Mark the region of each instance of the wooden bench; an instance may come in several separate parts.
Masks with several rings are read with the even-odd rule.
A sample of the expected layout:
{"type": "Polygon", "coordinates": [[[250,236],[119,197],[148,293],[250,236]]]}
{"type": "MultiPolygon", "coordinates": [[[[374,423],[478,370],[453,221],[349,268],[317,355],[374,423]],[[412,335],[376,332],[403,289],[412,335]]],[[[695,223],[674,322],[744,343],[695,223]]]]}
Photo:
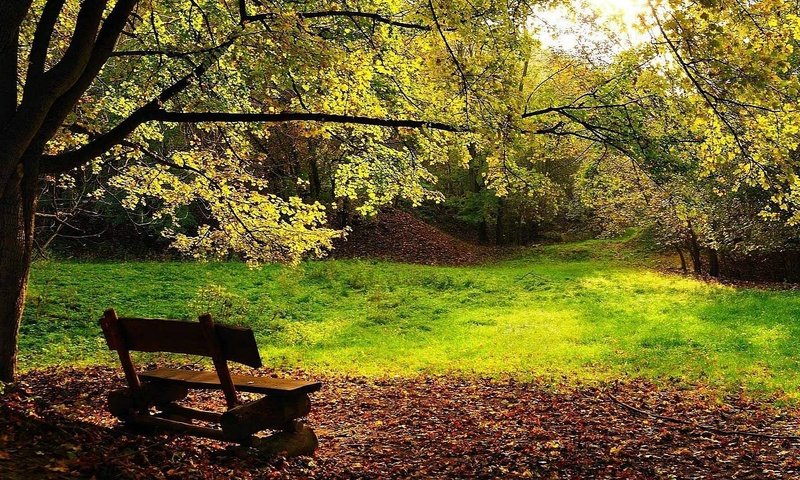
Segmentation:
{"type": "Polygon", "coordinates": [[[109,349],[117,351],[128,386],[110,393],[108,399],[109,410],[123,422],[135,425],[162,428],[258,448],[268,454],[311,455],[318,443],[313,430],[297,420],[310,412],[309,394],[321,389],[321,383],[296,380],[231,374],[227,362],[232,361],[255,368],[263,366],[252,330],[215,324],[209,314],[199,316],[199,323],[173,320],[130,318],[119,318],[114,310],[106,310],[100,321],[109,349]],[[212,359],[216,371],[196,371],[166,368],[137,372],[130,355],[130,351],[175,353],[205,356],[212,359]],[[190,389],[210,389],[223,391],[228,409],[222,413],[191,408],[175,403],[186,398],[190,389]],[[263,398],[246,403],[239,402],[239,391],[263,394],[263,398]],[[255,434],[268,429],[278,431],[269,437],[262,437],[255,434]]]}

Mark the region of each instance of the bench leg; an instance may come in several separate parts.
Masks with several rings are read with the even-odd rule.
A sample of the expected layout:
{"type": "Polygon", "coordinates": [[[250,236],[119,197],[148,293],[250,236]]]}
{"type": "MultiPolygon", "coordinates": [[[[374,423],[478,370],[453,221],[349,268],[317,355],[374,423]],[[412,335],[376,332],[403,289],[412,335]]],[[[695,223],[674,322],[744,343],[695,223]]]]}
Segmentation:
{"type": "Polygon", "coordinates": [[[172,404],[187,397],[188,388],[178,385],[152,384],[146,383],[137,391],[126,388],[113,391],[108,396],[108,406],[112,414],[132,426],[143,429],[158,428],[181,432],[197,436],[238,443],[244,446],[253,447],[266,455],[272,456],[281,454],[289,456],[313,455],[319,441],[311,428],[294,419],[306,415],[310,409],[310,402],[307,395],[292,397],[269,397],[230,410],[224,414],[202,411],[172,404]],[[192,419],[221,423],[221,428],[212,428],[190,424],[192,419]],[[277,432],[267,437],[257,437],[252,434],[266,428],[278,429],[277,432]],[[163,411],[156,415],[149,414],[150,407],[158,407],[163,411]]]}
{"type": "Polygon", "coordinates": [[[147,411],[151,407],[168,404],[186,398],[188,394],[188,390],[185,386],[175,385],[156,385],[145,383],[136,391],[126,388],[115,390],[109,393],[108,398],[108,407],[110,412],[119,419],[124,420],[134,413],[147,411]]]}
{"type": "Polygon", "coordinates": [[[148,414],[133,414],[128,419],[128,423],[139,428],[143,427],[167,430],[183,433],[195,436],[225,441],[230,441],[220,429],[201,426],[148,414]]]}
{"type": "Polygon", "coordinates": [[[263,438],[254,436],[251,440],[251,445],[262,453],[271,456],[283,454],[289,457],[313,454],[318,445],[318,440],[313,430],[303,423],[296,421],[291,421],[280,431],[268,437],[263,438]]]}

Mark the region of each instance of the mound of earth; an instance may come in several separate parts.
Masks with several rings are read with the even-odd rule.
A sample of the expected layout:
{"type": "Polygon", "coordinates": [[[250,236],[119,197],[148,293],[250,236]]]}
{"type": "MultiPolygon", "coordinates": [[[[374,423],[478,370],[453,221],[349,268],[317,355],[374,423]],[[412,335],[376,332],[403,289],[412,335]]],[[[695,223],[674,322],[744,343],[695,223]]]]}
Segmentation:
{"type": "MultiPolygon", "coordinates": [[[[798,411],[731,396],[722,400],[701,386],[689,389],[684,385],[654,385],[641,381],[626,381],[600,388],[578,387],[555,390],[550,384],[476,378],[434,377],[379,379],[313,376],[323,382],[323,389],[312,396],[313,407],[307,422],[315,429],[321,443],[314,457],[267,458],[248,448],[171,433],[137,434],[106,413],[103,401],[109,390],[124,384],[116,369],[94,368],[85,370],[57,369],[26,373],[16,386],[8,386],[0,398],[0,478],[5,479],[247,479],[299,478],[316,479],[385,478],[522,478],[648,479],[659,478],[730,479],[800,478],[800,441],[791,435],[800,427],[798,411]]],[[[190,397],[193,408],[221,408],[223,404],[220,392],[202,392],[190,397]]],[[[301,371],[291,376],[307,378],[301,371]]]]}
{"type": "Polygon", "coordinates": [[[346,239],[336,242],[333,255],[338,258],[377,258],[407,263],[414,263],[432,265],[466,265],[479,263],[487,258],[492,252],[490,248],[478,246],[458,239],[419,219],[408,212],[394,209],[385,211],[370,219],[357,219],[351,226],[351,230],[346,239]]]}

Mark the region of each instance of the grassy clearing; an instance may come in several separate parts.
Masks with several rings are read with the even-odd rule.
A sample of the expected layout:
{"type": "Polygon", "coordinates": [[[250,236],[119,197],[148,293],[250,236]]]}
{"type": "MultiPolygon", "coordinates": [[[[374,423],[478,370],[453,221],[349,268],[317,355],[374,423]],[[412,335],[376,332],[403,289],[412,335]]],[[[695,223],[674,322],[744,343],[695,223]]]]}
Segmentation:
{"type": "Polygon", "coordinates": [[[749,392],[785,392],[787,399],[800,399],[800,357],[797,346],[800,335],[800,294],[739,289],[654,272],[619,257],[637,258],[619,242],[593,241],[538,249],[514,259],[476,267],[429,267],[374,261],[314,261],[295,268],[269,266],[254,271],[239,263],[187,263],[46,261],[35,264],[21,339],[21,360],[24,368],[57,364],[81,364],[114,361],[105,348],[96,319],[106,307],[113,306],[123,315],[192,318],[206,309],[229,322],[253,326],[266,364],[290,368],[298,366],[319,371],[373,375],[413,375],[421,372],[501,375],[591,381],[637,376],[660,380],[675,378],[727,388],[745,387],[749,392]]]}

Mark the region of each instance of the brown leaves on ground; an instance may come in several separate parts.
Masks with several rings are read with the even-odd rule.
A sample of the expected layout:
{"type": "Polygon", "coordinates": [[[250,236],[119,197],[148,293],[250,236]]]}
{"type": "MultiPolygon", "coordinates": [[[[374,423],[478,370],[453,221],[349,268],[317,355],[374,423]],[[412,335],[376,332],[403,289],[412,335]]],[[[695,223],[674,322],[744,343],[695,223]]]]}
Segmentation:
{"type": "MultiPolygon", "coordinates": [[[[555,391],[542,384],[500,380],[451,378],[446,377],[380,380],[325,378],[323,390],[313,395],[313,410],[308,422],[317,432],[321,444],[314,458],[264,458],[254,452],[218,442],[167,433],[140,435],[121,425],[105,411],[106,392],[123,384],[116,370],[99,368],[84,370],[49,370],[25,374],[18,385],[0,396],[0,478],[121,478],[211,478],[580,478],[796,478],[800,476],[800,441],[716,434],[688,425],[638,414],[610,399],[609,394],[638,409],[724,430],[755,431],[770,434],[795,434],[800,428],[800,413],[734,397],[721,402],[702,388],[657,387],[639,380],[602,389],[588,388],[555,391]]],[[[203,393],[192,398],[193,407],[222,406],[219,394],[203,393]]]]}
{"type": "Polygon", "coordinates": [[[387,209],[371,219],[356,219],[347,238],[336,242],[333,255],[339,258],[377,258],[407,263],[434,265],[466,265],[479,263],[498,254],[494,250],[462,241],[417,218],[412,214],[396,209],[387,209]]]}

